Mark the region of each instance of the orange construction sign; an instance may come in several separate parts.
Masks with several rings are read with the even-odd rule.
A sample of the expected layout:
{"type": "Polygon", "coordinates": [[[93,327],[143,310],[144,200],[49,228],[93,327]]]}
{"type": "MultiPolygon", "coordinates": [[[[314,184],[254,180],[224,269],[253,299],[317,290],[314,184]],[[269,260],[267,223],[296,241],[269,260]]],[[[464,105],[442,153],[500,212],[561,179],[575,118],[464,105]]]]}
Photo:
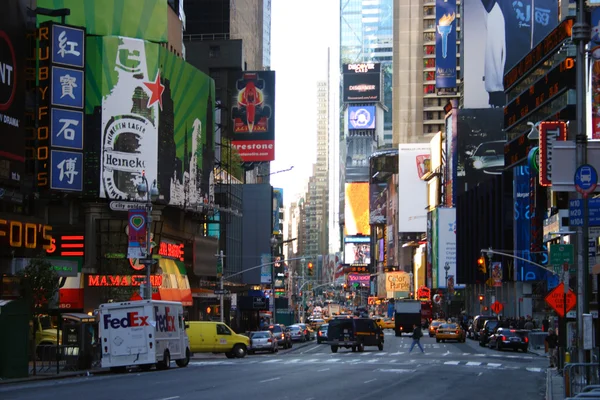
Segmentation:
{"type": "Polygon", "coordinates": [[[497,314],[499,314],[503,309],[503,304],[497,301],[495,301],[491,306],[492,311],[497,314]]]}
{"type": "Polygon", "coordinates": [[[560,283],[557,287],[552,290],[546,297],[545,300],[555,311],[560,317],[564,317],[566,312],[568,312],[574,308],[576,304],[576,296],[574,292],[570,289],[566,295],[566,311],[564,301],[565,297],[564,288],[564,283],[560,283]]]}

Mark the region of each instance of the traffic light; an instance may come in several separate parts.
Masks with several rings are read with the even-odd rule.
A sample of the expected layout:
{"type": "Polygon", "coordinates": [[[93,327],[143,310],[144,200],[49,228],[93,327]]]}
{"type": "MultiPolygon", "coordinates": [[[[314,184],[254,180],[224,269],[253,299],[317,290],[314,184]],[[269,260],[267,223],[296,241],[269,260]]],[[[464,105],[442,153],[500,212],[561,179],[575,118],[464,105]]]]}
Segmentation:
{"type": "Polygon", "coordinates": [[[484,295],[480,295],[478,296],[480,304],[483,304],[484,299],[484,295]]]}
{"type": "Polygon", "coordinates": [[[313,264],[314,263],[310,262],[308,264],[308,276],[313,276],[313,264]]]}
{"type": "Polygon", "coordinates": [[[484,274],[486,274],[487,270],[485,258],[486,257],[480,256],[477,261],[478,265],[478,270],[482,272],[484,274]]]}

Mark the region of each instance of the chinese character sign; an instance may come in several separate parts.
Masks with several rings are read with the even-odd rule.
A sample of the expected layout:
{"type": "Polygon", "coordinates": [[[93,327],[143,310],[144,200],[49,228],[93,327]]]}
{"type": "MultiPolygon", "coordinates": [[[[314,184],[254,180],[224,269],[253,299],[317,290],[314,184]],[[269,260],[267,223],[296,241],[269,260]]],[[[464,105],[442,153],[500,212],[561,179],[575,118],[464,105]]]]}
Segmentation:
{"type": "Polygon", "coordinates": [[[52,25],[52,62],[55,64],[59,64],[81,68],[84,68],[84,58],[85,34],[84,30],[72,27],[59,25],[52,25]]]}
{"type": "Polygon", "coordinates": [[[55,108],[51,110],[51,145],[54,147],[59,147],[78,150],[83,150],[83,126],[84,120],[82,111],[75,111],[55,108]]]}
{"type": "Polygon", "coordinates": [[[77,108],[83,108],[84,102],[83,87],[84,89],[84,72],[71,69],[52,66],[52,84],[51,105],[53,106],[77,108]]]}
{"type": "Polygon", "coordinates": [[[81,191],[83,188],[83,154],[81,153],[55,150],[51,150],[51,164],[50,185],[51,189],[55,189],[65,191],[81,191]]]}

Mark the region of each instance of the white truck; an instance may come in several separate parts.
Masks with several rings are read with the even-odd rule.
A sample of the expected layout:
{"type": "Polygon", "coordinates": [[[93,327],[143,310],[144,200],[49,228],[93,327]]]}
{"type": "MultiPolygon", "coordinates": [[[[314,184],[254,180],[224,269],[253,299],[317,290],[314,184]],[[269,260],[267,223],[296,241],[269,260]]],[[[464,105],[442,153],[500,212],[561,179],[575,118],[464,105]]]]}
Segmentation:
{"type": "Polygon", "coordinates": [[[404,333],[411,333],[413,330],[413,325],[421,326],[421,302],[418,300],[408,300],[396,299],[394,305],[395,315],[394,313],[395,329],[395,336],[400,336],[404,333]]]}
{"type": "Polygon", "coordinates": [[[124,372],[128,366],[137,366],[144,370],[148,370],[156,365],[157,369],[168,369],[173,359],[179,367],[186,367],[190,361],[191,353],[185,325],[183,307],[181,303],[165,301],[142,300],[117,303],[101,304],[98,311],[99,319],[99,333],[102,350],[101,364],[103,368],[108,368],[116,372],[124,372]]]}

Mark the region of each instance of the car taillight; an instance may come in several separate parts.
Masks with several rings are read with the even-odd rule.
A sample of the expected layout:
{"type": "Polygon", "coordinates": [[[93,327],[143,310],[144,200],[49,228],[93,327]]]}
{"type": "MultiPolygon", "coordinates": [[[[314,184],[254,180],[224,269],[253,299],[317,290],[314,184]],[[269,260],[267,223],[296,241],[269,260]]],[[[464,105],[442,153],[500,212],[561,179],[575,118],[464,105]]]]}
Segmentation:
{"type": "Polygon", "coordinates": [[[304,331],[305,336],[308,332],[308,330],[304,330],[304,331]]]}
{"type": "Polygon", "coordinates": [[[284,334],[282,334],[281,336],[282,340],[284,338],[284,334]]]}
{"type": "Polygon", "coordinates": [[[456,334],[459,334],[461,332],[458,330],[457,329],[456,334]]]}
{"type": "Polygon", "coordinates": [[[502,335],[500,335],[499,338],[500,341],[504,341],[505,339],[506,338],[502,335]]]}
{"type": "Polygon", "coordinates": [[[322,332],[320,330],[318,333],[319,336],[322,336],[322,332]]]}
{"type": "Polygon", "coordinates": [[[527,342],[528,344],[528,337],[526,337],[524,339],[526,344],[527,342]]]}
{"type": "Polygon", "coordinates": [[[268,343],[272,343],[272,339],[269,338],[268,341],[268,343]]]}

